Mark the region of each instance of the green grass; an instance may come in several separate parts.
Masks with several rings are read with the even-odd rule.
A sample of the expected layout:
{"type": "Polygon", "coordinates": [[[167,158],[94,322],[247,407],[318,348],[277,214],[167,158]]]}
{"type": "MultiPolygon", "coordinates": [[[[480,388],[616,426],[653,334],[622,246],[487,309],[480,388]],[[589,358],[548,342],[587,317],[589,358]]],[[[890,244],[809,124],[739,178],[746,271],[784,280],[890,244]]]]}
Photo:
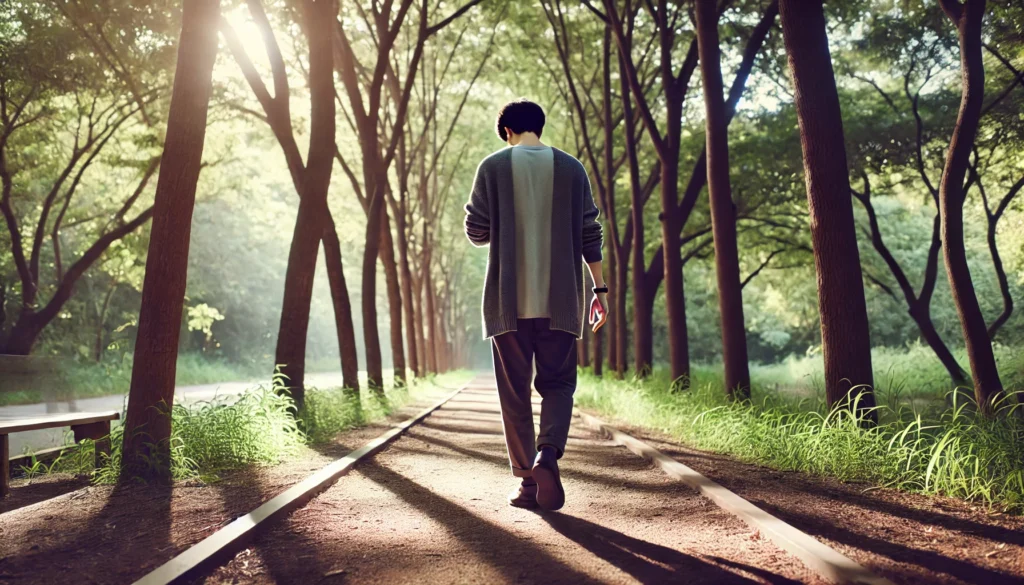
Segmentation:
{"type": "MultiPolygon", "coordinates": [[[[919,410],[930,409],[937,415],[936,409],[944,410],[947,404],[946,397],[952,387],[949,377],[932,351],[928,346],[918,343],[905,348],[873,348],[872,355],[876,393],[881,397],[879,402],[889,403],[894,399],[919,410]]],[[[752,383],[774,391],[781,400],[787,397],[798,400],[808,398],[821,403],[824,399],[823,362],[820,355],[800,357],[792,356],[778,363],[751,366],[752,383]]],[[[995,344],[994,348],[1002,380],[1006,387],[1015,388],[1024,387],[1024,353],[1021,348],[995,344]]],[[[720,365],[699,367],[698,371],[704,378],[715,375],[720,365]]],[[[965,350],[954,352],[964,370],[969,372],[965,350]]]]}
{"type": "Polygon", "coordinates": [[[363,425],[382,419],[394,411],[406,405],[413,399],[429,392],[460,386],[468,380],[470,375],[468,372],[456,371],[413,381],[408,387],[391,387],[383,400],[365,390],[365,383],[359,403],[349,399],[342,388],[317,389],[313,388],[307,389],[304,410],[300,415],[300,424],[310,441],[314,443],[330,441],[338,432],[363,425]]]}
{"type": "Polygon", "coordinates": [[[691,390],[673,392],[663,371],[646,380],[620,381],[583,374],[577,395],[577,403],[623,423],[660,430],[689,445],[777,469],[799,471],[846,481],[863,482],[919,493],[949,496],[980,502],[993,507],[1018,513],[1024,511],[1024,427],[1021,416],[1008,416],[1009,406],[1003,405],[1003,415],[993,420],[981,419],[963,402],[935,417],[918,411],[900,401],[898,389],[890,397],[895,406],[878,406],[879,425],[865,426],[846,410],[825,411],[815,400],[780,399],[774,389],[755,386],[752,401],[740,404],[726,401],[720,380],[697,371],[691,390]]]}
{"type": "MultiPolygon", "coordinates": [[[[470,373],[453,372],[414,381],[407,387],[391,388],[382,400],[363,388],[361,406],[348,399],[341,388],[307,388],[305,408],[297,420],[291,413],[293,400],[276,392],[281,380],[276,378],[271,387],[254,387],[239,395],[174,406],[172,410],[172,430],[169,465],[173,479],[203,478],[208,480],[225,471],[251,465],[271,465],[300,454],[304,445],[330,441],[340,432],[379,420],[417,398],[445,391],[468,380],[470,373]]],[[[118,425],[111,433],[112,453],[106,465],[94,471],[93,444],[90,440],[66,451],[49,465],[36,461],[22,471],[31,477],[46,473],[92,474],[96,483],[114,483],[120,471],[123,428],[118,425]]],[[[154,461],[152,465],[164,465],[168,463],[154,461]]]]}

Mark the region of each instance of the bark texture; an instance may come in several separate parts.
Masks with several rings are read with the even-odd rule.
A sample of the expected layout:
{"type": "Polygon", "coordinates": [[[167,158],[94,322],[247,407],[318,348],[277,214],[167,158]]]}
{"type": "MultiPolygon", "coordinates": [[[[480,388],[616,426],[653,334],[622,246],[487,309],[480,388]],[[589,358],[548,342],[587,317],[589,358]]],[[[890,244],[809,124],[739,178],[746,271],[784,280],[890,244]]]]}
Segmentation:
{"type": "Polygon", "coordinates": [[[964,242],[963,206],[965,198],[964,182],[983,107],[984,81],[981,28],[985,10],[985,0],[967,0],[962,4],[956,0],[941,0],[941,6],[957,29],[960,48],[962,83],[962,97],[956,124],[953,131],[939,190],[939,202],[942,221],[941,235],[945,263],[953,299],[961,323],[974,385],[975,397],[982,411],[990,414],[992,401],[1002,394],[1003,389],[986,325],[972,281],[964,242]]]}
{"type": "Polygon", "coordinates": [[[830,406],[840,403],[857,391],[860,395],[859,408],[874,407],[870,336],[856,235],[839,102],[830,56],[822,0],[779,0],[779,10],[790,71],[795,91],[795,102],[800,129],[813,247],[817,277],[827,400],[830,406]]]}
{"type": "Polygon", "coordinates": [[[155,197],[153,223],[144,282],[123,442],[121,481],[136,478],[170,480],[169,443],[171,428],[170,410],[173,405],[176,363],[186,280],[191,221],[205,137],[209,99],[212,91],[212,72],[217,50],[217,30],[220,5],[219,0],[185,0],[174,83],[168,117],[168,129],[155,197]]]}
{"type": "Polygon", "coordinates": [[[706,142],[708,187],[713,233],[723,352],[725,390],[731,396],[738,398],[749,398],[750,384],[737,239],[736,214],[731,192],[727,129],[728,123],[721,70],[716,0],[696,0],[696,22],[706,116],[706,142]]]}

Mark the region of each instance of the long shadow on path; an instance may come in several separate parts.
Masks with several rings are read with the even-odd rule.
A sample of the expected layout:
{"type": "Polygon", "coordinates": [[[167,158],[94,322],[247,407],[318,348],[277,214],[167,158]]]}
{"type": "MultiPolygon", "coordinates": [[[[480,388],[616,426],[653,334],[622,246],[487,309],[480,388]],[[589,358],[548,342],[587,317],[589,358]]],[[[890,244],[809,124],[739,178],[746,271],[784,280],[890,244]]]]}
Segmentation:
{"type": "MultiPolygon", "coordinates": [[[[509,470],[509,462],[506,456],[487,453],[479,450],[459,446],[452,442],[412,431],[407,437],[451,451],[458,455],[477,459],[497,466],[505,470],[509,470]]],[[[646,485],[636,482],[626,483],[609,477],[575,469],[569,466],[561,465],[560,473],[563,478],[570,478],[593,483],[598,483],[612,488],[621,489],[627,486],[630,490],[647,491],[663,491],[666,487],[660,484],[646,485]]],[[[439,451],[431,451],[400,444],[391,448],[405,452],[416,453],[438,457],[454,457],[439,451]]],[[[578,446],[574,446],[571,454],[566,456],[575,458],[584,456],[587,452],[578,446]]],[[[510,487],[516,485],[516,481],[509,472],[510,487]]]]}
{"type": "Polygon", "coordinates": [[[361,470],[365,476],[436,521],[446,526],[448,530],[482,560],[507,575],[511,576],[529,572],[546,583],[595,583],[599,582],[553,556],[543,548],[477,516],[469,510],[453,503],[410,479],[374,462],[368,462],[361,470]]]}
{"type": "MultiPolygon", "coordinates": [[[[547,583],[593,583],[595,579],[554,556],[538,544],[478,517],[473,513],[400,474],[374,463],[362,468],[365,475],[406,502],[442,524],[478,557],[506,575],[547,583]]],[[[694,556],[642,540],[579,518],[556,513],[540,515],[544,521],[563,536],[643,583],[685,582],[690,583],[755,583],[755,581],[694,556]]],[[[784,580],[774,580],[779,583],[792,583],[784,580]]]]}
{"type": "MultiPolygon", "coordinates": [[[[704,560],[667,547],[645,541],[577,517],[556,513],[539,513],[540,517],[559,533],[643,583],[756,583],[756,581],[737,574],[704,560]]],[[[778,583],[794,583],[785,579],[778,583]]]]}
{"type": "Polygon", "coordinates": [[[895,542],[887,541],[860,533],[851,528],[838,525],[834,522],[815,516],[811,513],[800,512],[790,509],[783,509],[753,498],[752,503],[769,513],[778,517],[811,534],[834,540],[850,546],[873,552],[891,559],[920,566],[929,570],[947,574],[970,583],[1015,584],[1024,585],[1024,579],[982,567],[968,561],[948,556],[939,552],[922,548],[915,548],[895,542]]]}

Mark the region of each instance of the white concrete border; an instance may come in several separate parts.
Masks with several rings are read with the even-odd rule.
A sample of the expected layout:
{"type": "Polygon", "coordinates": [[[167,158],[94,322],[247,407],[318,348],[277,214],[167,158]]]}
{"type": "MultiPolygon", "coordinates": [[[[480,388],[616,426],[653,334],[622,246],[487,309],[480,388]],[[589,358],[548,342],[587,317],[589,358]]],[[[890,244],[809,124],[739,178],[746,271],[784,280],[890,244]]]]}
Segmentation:
{"type": "Polygon", "coordinates": [[[410,419],[394,427],[358,449],[335,461],[266,502],[251,512],[237,519],[186,550],[137,581],[134,585],[168,585],[199,571],[225,561],[232,556],[259,531],[303,505],[336,482],[341,477],[349,472],[357,462],[380,451],[407,430],[423,420],[458,394],[472,385],[471,381],[410,419]]]}
{"type": "Polygon", "coordinates": [[[800,559],[809,568],[835,584],[893,585],[891,581],[878,576],[854,561],[802,531],[757,507],[743,498],[680,462],[664,454],[647,444],[613,427],[593,416],[576,409],[577,413],[585,425],[611,437],[612,441],[638,455],[655,463],[668,475],[682,482],[703,495],[728,512],[738,517],[767,537],[778,546],[800,559]]]}

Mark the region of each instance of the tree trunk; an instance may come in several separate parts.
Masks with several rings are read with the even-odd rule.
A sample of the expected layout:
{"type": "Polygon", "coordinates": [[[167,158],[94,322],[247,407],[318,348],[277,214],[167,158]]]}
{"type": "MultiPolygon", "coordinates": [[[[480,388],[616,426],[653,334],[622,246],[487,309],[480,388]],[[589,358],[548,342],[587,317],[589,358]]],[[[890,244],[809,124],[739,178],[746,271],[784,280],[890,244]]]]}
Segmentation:
{"type": "Polygon", "coordinates": [[[626,291],[629,259],[623,245],[624,237],[619,230],[616,197],[615,128],[613,118],[612,51],[613,42],[611,26],[606,24],[602,44],[602,88],[604,95],[602,106],[604,141],[603,149],[604,177],[606,206],[605,215],[613,238],[607,239],[609,252],[608,259],[609,279],[612,283],[608,298],[611,315],[608,332],[605,336],[608,340],[608,364],[615,372],[615,378],[623,378],[626,366],[626,291]]]}
{"type": "Polygon", "coordinates": [[[1000,314],[988,327],[987,332],[989,339],[993,340],[1001,327],[1009,320],[1014,308],[1014,303],[1007,277],[999,251],[996,238],[997,233],[997,223],[993,221],[989,224],[987,236],[987,240],[1003,303],[1003,308],[1000,314]]]}
{"type": "Polygon", "coordinates": [[[614,369],[616,363],[617,347],[616,348],[618,320],[616,309],[620,292],[617,288],[616,276],[618,272],[616,254],[613,250],[615,246],[614,242],[610,242],[606,234],[605,240],[606,246],[605,259],[608,273],[606,281],[611,284],[607,297],[609,316],[608,321],[602,330],[607,332],[607,336],[609,340],[607,352],[610,366],[614,369]]]}
{"type": "Polygon", "coordinates": [[[102,361],[103,353],[104,355],[106,333],[105,328],[106,318],[113,295],[116,290],[118,283],[115,278],[109,287],[98,315],[94,345],[94,361],[98,363],[102,361]]]}
{"type": "Polygon", "coordinates": [[[414,376],[421,377],[422,373],[416,335],[414,299],[412,280],[412,274],[409,258],[406,218],[403,214],[396,218],[396,226],[399,237],[398,245],[399,251],[399,259],[401,274],[401,295],[402,305],[405,317],[405,325],[406,343],[408,350],[409,366],[414,376]]]}
{"type": "MultiPolygon", "coordinates": [[[[644,197],[640,175],[637,151],[635,123],[629,85],[623,72],[625,68],[624,61],[620,51],[619,61],[620,69],[620,98],[622,102],[624,127],[624,139],[630,179],[630,216],[633,228],[631,248],[632,254],[632,263],[622,261],[620,271],[620,291],[625,291],[625,269],[631,268],[633,317],[634,369],[635,375],[642,377],[650,374],[652,364],[653,332],[653,306],[647,302],[649,296],[646,285],[645,260],[644,197]]],[[[620,301],[620,306],[625,307],[625,294],[620,301]]],[[[622,310],[624,325],[626,311],[622,310]]],[[[624,330],[620,335],[624,336],[624,330]]]]}
{"type": "MultiPolygon", "coordinates": [[[[438,373],[437,345],[438,341],[435,316],[435,302],[433,291],[434,286],[432,277],[431,264],[432,257],[429,247],[424,256],[423,277],[422,276],[425,304],[425,313],[424,318],[426,322],[425,342],[426,348],[427,368],[430,373],[438,373]]],[[[425,239],[425,245],[430,245],[425,239]]]]}
{"type": "Polygon", "coordinates": [[[983,106],[984,72],[982,53],[981,25],[985,10],[985,0],[968,0],[962,5],[955,0],[942,0],[943,7],[957,28],[961,55],[962,95],[957,122],[954,128],[939,189],[940,209],[942,216],[942,237],[944,257],[953,298],[961,323],[974,383],[975,397],[983,412],[991,414],[992,401],[1002,394],[1003,389],[985,322],[973,285],[964,243],[963,207],[965,196],[963,185],[983,106]]]}
{"type": "Polygon", "coordinates": [[[403,304],[397,264],[395,257],[393,237],[391,232],[389,214],[386,206],[382,206],[381,211],[382,217],[380,258],[385,271],[390,323],[390,337],[395,386],[405,386],[407,377],[403,335],[403,304]]]}
{"type": "Polygon", "coordinates": [[[439,357],[438,355],[439,368],[441,372],[446,372],[451,370],[451,350],[447,332],[447,327],[443,319],[439,317],[438,320],[439,342],[439,357]]]}
{"type": "Polygon", "coordinates": [[[675,208],[678,197],[678,152],[672,161],[662,161],[660,185],[663,211],[661,225],[664,259],[665,302],[667,311],[670,369],[673,382],[681,380],[684,385],[689,386],[690,380],[690,370],[684,284],[683,279],[683,264],[681,254],[681,229],[675,208]]]}
{"type": "Polygon", "coordinates": [[[35,343],[45,327],[45,323],[40,322],[36,313],[27,308],[22,308],[10,332],[7,337],[5,345],[1,353],[11,355],[18,355],[25,356],[30,355],[35,343]]]}
{"type": "Polygon", "coordinates": [[[362,311],[368,382],[369,388],[379,395],[383,395],[383,371],[379,334],[377,323],[376,296],[377,261],[381,237],[383,193],[372,193],[368,206],[366,235],[364,243],[364,252],[362,268],[362,311]]]}
{"type": "Polygon", "coordinates": [[[307,0],[303,7],[306,20],[310,55],[310,75],[311,133],[306,165],[300,184],[300,203],[290,250],[275,360],[288,380],[289,390],[297,410],[303,410],[306,343],[313,287],[320,244],[326,230],[333,226],[327,201],[335,150],[335,108],[333,84],[333,52],[330,25],[319,21],[333,18],[333,0],[307,0]]]}
{"type": "Polygon", "coordinates": [[[616,375],[620,379],[624,377],[628,360],[628,346],[627,289],[629,278],[629,253],[620,253],[616,250],[619,259],[616,266],[615,285],[619,293],[616,297],[613,317],[618,322],[615,331],[616,337],[615,344],[618,348],[616,353],[614,366],[616,375]]]}
{"type": "Polygon", "coordinates": [[[323,243],[328,276],[334,310],[344,388],[347,396],[358,402],[360,395],[358,372],[358,360],[351,304],[345,276],[343,270],[343,262],[338,234],[332,220],[324,232],[323,243]]]}
{"type": "Polygon", "coordinates": [[[708,187],[711,213],[722,337],[725,389],[728,395],[735,398],[749,398],[750,386],[737,239],[736,215],[731,193],[726,111],[720,64],[717,5],[716,0],[696,0],[696,23],[706,114],[706,142],[708,187]]]}
{"type": "Polygon", "coordinates": [[[178,57],[169,111],[165,144],[155,197],[155,208],[144,282],[123,442],[121,481],[126,482],[136,478],[170,480],[170,410],[173,404],[177,353],[186,283],[191,222],[207,124],[208,107],[212,89],[212,73],[218,46],[219,0],[184,0],[181,31],[178,47],[178,57]]]}
{"type": "Polygon", "coordinates": [[[633,312],[634,316],[634,369],[637,376],[644,377],[650,374],[653,361],[653,303],[655,294],[646,290],[646,274],[644,269],[643,246],[643,229],[634,230],[632,273],[633,312]]]}
{"type": "MultiPolygon", "coordinates": [[[[830,406],[838,404],[855,394],[860,394],[859,409],[874,407],[870,338],[850,190],[840,108],[830,56],[822,0],[781,0],[779,6],[785,44],[796,96],[795,103],[801,136],[814,257],[816,265],[827,400],[830,406]]],[[[873,411],[862,411],[874,419],[873,411]]]]}
{"type": "Polygon", "coordinates": [[[578,363],[581,368],[586,368],[589,364],[589,333],[586,327],[585,327],[581,338],[577,342],[578,363]]]}
{"type": "Polygon", "coordinates": [[[935,327],[930,314],[930,308],[918,303],[911,307],[909,313],[919,327],[922,337],[933,351],[947,372],[952,383],[956,386],[966,385],[967,381],[966,374],[960,366],[955,357],[945,344],[935,327]]]}
{"type": "Polygon", "coordinates": [[[438,373],[443,373],[445,370],[444,344],[446,341],[441,324],[441,320],[439,315],[441,308],[437,298],[437,292],[432,278],[428,281],[429,285],[427,289],[428,314],[427,316],[430,326],[430,343],[433,349],[433,357],[435,369],[438,373]]]}
{"type": "Polygon", "coordinates": [[[424,336],[424,309],[422,276],[419,276],[414,284],[412,293],[413,297],[413,311],[414,313],[413,326],[415,334],[415,341],[419,358],[419,369],[418,376],[426,376],[429,372],[427,360],[427,351],[424,336]]]}
{"type": "Polygon", "coordinates": [[[295,222],[286,271],[281,314],[275,354],[275,366],[286,378],[287,392],[293,399],[298,410],[304,405],[304,382],[306,345],[313,286],[322,232],[322,202],[313,200],[307,191],[300,199],[298,215],[295,222]]]}

